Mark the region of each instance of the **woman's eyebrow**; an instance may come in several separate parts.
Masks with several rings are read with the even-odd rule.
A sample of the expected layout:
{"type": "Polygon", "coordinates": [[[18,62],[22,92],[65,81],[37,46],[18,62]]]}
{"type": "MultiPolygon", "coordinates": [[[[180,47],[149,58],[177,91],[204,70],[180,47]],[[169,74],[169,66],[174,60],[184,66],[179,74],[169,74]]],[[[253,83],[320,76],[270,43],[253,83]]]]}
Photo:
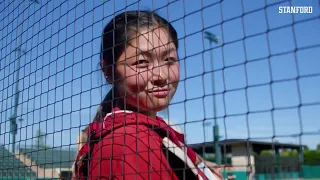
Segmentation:
{"type": "MultiPolygon", "coordinates": [[[[136,48],[136,56],[142,55],[147,57],[151,57],[150,58],[154,56],[153,50],[155,49],[148,50],[150,49],[142,49],[138,47],[131,44],[128,45],[132,47],[132,48],[136,48]]],[[[176,48],[171,46],[172,47],[166,48],[162,53],[161,51],[160,57],[162,57],[166,56],[171,53],[174,52],[176,52],[176,48]]]]}
{"type": "Polygon", "coordinates": [[[149,57],[152,57],[153,55],[152,51],[153,53],[153,50],[144,50],[137,47],[137,56],[141,55],[149,57]]]}
{"type": "Polygon", "coordinates": [[[163,57],[173,52],[176,52],[176,48],[172,47],[168,48],[164,51],[161,53],[161,57],[163,57]]]}
{"type": "MultiPolygon", "coordinates": [[[[137,47],[137,56],[140,55],[146,56],[148,57],[152,57],[153,55],[153,50],[155,49],[148,50],[144,50],[137,47]]],[[[173,52],[176,52],[176,48],[172,47],[168,48],[166,48],[166,51],[165,49],[162,53],[161,51],[160,57],[163,57],[168,55],[169,54],[173,52]]]]}
{"type": "Polygon", "coordinates": [[[129,42],[128,46],[132,46],[131,47],[136,49],[136,52],[131,55],[133,56],[137,56],[141,55],[149,57],[152,57],[153,55],[152,50],[153,52],[153,49],[149,50],[147,49],[145,50],[133,45],[130,43],[129,42]]]}

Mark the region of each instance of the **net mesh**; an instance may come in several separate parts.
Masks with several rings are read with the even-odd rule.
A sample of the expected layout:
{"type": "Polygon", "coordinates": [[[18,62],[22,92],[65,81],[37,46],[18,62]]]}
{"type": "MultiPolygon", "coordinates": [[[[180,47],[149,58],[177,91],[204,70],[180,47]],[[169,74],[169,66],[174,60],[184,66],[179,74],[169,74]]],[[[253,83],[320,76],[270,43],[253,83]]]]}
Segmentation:
{"type": "MultiPolygon", "coordinates": [[[[73,1],[61,0],[22,0],[18,1],[2,0],[0,4],[0,97],[1,118],[0,127],[0,178],[15,179],[46,178],[71,178],[76,155],[87,139],[85,128],[92,122],[100,104],[110,89],[100,68],[100,57],[102,29],[119,13],[131,10],[147,10],[156,12],[168,21],[177,31],[178,51],[180,71],[179,86],[168,108],[159,112],[158,115],[178,126],[184,134],[185,143],[204,159],[216,163],[225,178],[232,175],[237,179],[279,179],[320,178],[320,112],[320,34],[320,19],[319,2],[315,0],[298,1],[276,0],[255,1],[243,0],[232,1],[204,0],[199,1],[183,0],[152,1],[148,0],[102,0],[92,1],[77,0],[73,1]],[[308,8],[304,13],[279,13],[292,10],[288,6],[311,6],[312,14],[308,8]]],[[[141,170],[148,173],[153,170],[147,169],[141,170]]],[[[139,169],[139,163],[134,168],[139,169]]]]}

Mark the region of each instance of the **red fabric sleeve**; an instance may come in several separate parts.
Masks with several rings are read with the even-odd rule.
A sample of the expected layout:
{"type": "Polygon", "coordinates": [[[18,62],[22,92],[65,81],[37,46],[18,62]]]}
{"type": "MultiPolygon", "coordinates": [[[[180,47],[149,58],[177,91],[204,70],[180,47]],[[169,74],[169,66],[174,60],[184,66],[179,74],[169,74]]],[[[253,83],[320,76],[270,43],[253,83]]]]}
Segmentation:
{"type": "Polygon", "coordinates": [[[197,161],[197,155],[192,149],[192,147],[191,149],[188,145],[187,148],[187,154],[188,156],[195,165],[197,161]]]}
{"type": "Polygon", "coordinates": [[[118,129],[105,137],[93,147],[90,163],[89,172],[89,179],[121,179],[129,180],[133,179],[138,180],[145,180],[149,179],[160,180],[164,179],[173,180],[177,179],[176,175],[174,174],[161,149],[162,139],[153,131],[145,126],[128,125],[118,129]]]}
{"type": "MultiPolygon", "coordinates": [[[[194,164],[196,164],[197,160],[197,155],[189,146],[185,145],[187,149],[187,154],[190,159],[191,159],[194,164]]],[[[185,144],[184,134],[182,134],[174,130],[175,134],[179,141],[185,144]]]]}
{"type": "Polygon", "coordinates": [[[180,142],[185,143],[184,134],[179,133],[176,131],[174,131],[176,136],[180,142]]]}

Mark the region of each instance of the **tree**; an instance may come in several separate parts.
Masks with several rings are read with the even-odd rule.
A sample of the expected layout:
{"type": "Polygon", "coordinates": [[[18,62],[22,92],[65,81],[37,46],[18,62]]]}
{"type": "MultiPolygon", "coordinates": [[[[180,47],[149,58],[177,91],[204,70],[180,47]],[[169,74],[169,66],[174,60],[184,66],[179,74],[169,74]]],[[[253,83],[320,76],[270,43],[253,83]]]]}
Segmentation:
{"type": "Polygon", "coordinates": [[[290,150],[289,155],[291,157],[298,157],[298,151],[295,149],[291,151],[290,150]]]}
{"type": "Polygon", "coordinates": [[[318,144],[316,149],[319,151],[320,149],[320,144],[318,144]]]}
{"type": "Polygon", "coordinates": [[[260,153],[261,156],[272,156],[272,152],[268,150],[262,150],[260,153]]]}
{"type": "Polygon", "coordinates": [[[286,150],[288,149],[283,149],[280,154],[281,157],[289,157],[290,155],[290,151],[286,150]]]}
{"type": "Polygon", "coordinates": [[[252,155],[256,157],[256,156],[260,155],[256,152],[253,152],[252,155]]]}
{"type": "Polygon", "coordinates": [[[309,165],[318,165],[320,162],[320,151],[312,150],[308,150],[303,152],[304,160],[304,164],[309,165]]]}
{"type": "Polygon", "coordinates": [[[41,131],[41,129],[38,129],[36,132],[35,136],[36,138],[36,146],[39,148],[45,148],[49,147],[45,144],[46,137],[47,139],[47,134],[41,131]]]}
{"type": "Polygon", "coordinates": [[[281,157],[297,157],[298,155],[298,151],[294,149],[294,150],[283,149],[280,154],[281,157]]]}

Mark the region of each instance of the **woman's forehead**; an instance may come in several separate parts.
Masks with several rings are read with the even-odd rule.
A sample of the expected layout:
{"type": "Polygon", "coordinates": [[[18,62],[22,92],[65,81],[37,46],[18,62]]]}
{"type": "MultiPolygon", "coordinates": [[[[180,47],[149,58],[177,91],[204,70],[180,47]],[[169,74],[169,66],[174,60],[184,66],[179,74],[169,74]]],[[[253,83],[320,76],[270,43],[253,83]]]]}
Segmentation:
{"type": "Polygon", "coordinates": [[[152,30],[148,29],[141,30],[138,36],[132,43],[132,44],[135,48],[136,46],[138,50],[137,52],[139,53],[139,51],[150,51],[155,49],[159,49],[165,50],[169,48],[171,49],[176,47],[175,46],[170,37],[167,30],[164,28],[157,28],[152,30]]]}

